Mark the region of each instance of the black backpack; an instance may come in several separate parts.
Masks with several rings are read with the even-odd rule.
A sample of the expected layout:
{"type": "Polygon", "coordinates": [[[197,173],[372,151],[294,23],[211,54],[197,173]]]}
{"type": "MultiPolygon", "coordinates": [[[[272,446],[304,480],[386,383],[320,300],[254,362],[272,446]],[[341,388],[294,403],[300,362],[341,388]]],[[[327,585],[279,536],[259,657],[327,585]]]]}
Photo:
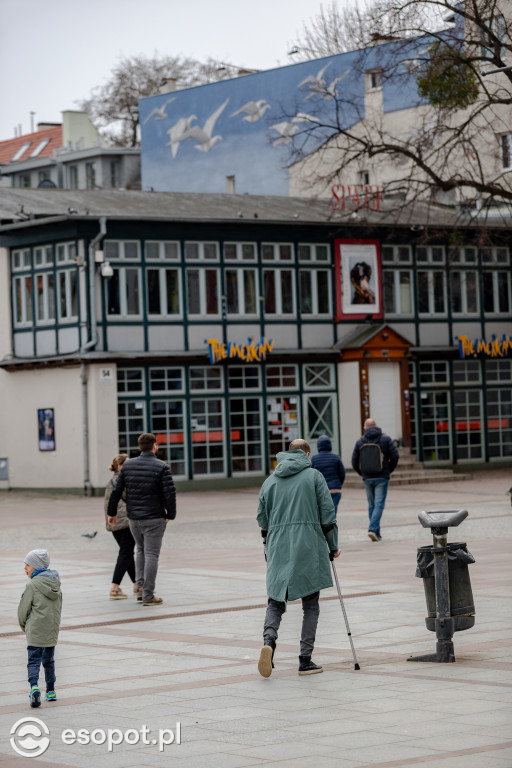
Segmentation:
{"type": "Polygon", "coordinates": [[[378,476],[382,472],[383,462],[382,452],[378,440],[375,442],[363,438],[363,443],[360,449],[359,463],[362,475],[369,476],[378,476]]]}

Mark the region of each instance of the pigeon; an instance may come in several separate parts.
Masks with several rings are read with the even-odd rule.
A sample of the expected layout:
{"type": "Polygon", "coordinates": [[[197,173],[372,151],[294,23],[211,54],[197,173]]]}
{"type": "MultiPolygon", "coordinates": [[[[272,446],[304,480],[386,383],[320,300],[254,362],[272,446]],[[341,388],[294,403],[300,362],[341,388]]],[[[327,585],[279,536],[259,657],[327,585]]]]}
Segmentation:
{"type": "Polygon", "coordinates": [[[97,535],[97,531],[96,531],[89,533],[81,534],[81,536],[86,537],[92,539],[97,535]]]}

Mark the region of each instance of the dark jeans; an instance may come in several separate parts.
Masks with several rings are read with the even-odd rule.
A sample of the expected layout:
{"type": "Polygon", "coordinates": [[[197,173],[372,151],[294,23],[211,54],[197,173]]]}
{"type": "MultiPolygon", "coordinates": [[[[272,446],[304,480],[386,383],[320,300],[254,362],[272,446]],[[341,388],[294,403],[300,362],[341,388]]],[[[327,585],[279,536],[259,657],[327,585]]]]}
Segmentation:
{"type": "Polygon", "coordinates": [[[31,687],[38,684],[40,669],[42,663],[44,669],[46,686],[46,691],[53,691],[56,679],[55,673],[54,652],[56,647],[41,647],[27,646],[28,656],[28,662],[27,666],[28,672],[28,681],[31,687]]]}
{"type": "Polygon", "coordinates": [[[160,551],[166,527],[165,518],[150,518],[142,520],[130,520],[130,529],[136,543],[135,564],[137,585],[143,589],[142,596],[144,601],[149,600],[154,596],[154,592],[160,551]]]}
{"type": "MultiPolygon", "coordinates": [[[[300,645],[300,654],[303,656],[311,656],[313,651],[319,615],[319,591],[310,595],[302,598],[303,618],[300,645]]],[[[276,641],[278,636],[278,632],[282,617],[286,609],[286,603],[269,598],[264,625],[263,636],[265,644],[270,639],[276,641]]]]}
{"type": "Polygon", "coordinates": [[[337,518],[337,512],[339,503],[341,499],[342,495],[341,493],[331,493],[331,497],[333,502],[335,515],[335,518],[337,518]]]}
{"type": "Polygon", "coordinates": [[[112,583],[120,585],[126,572],[133,583],[135,580],[135,566],[134,553],[135,541],[129,527],[121,530],[113,531],[113,535],[119,547],[119,552],[112,579],[112,583]]]}

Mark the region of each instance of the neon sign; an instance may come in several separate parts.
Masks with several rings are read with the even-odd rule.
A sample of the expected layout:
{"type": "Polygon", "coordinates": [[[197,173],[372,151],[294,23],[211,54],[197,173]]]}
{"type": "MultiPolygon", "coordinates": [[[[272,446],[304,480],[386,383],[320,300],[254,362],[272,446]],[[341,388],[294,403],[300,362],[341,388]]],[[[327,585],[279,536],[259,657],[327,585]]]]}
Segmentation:
{"type": "Polygon", "coordinates": [[[454,340],[458,341],[459,353],[460,358],[463,359],[470,356],[479,355],[492,358],[502,357],[508,357],[512,351],[512,338],[504,333],[500,340],[494,333],[490,341],[483,339],[471,339],[466,336],[456,336],[454,340]]]}
{"type": "Polygon", "coordinates": [[[261,337],[259,342],[255,342],[253,337],[248,337],[248,344],[243,345],[231,342],[225,343],[221,342],[216,339],[208,339],[204,341],[208,346],[209,358],[211,365],[225,359],[231,359],[236,358],[246,362],[260,362],[266,359],[267,353],[271,352],[273,347],[273,340],[268,339],[261,337]]]}

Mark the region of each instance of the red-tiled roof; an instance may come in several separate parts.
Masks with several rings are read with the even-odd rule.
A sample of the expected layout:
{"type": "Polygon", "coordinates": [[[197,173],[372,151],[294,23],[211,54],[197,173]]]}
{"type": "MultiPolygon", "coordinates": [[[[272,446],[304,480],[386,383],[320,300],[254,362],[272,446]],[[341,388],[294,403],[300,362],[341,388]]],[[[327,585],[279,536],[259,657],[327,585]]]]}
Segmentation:
{"type": "Polygon", "coordinates": [[[17,157],[15,162],[21,162],[30,158],[30,156],[38,147],[43,140],[50,139],[37,155],[38,158],[52,156],[54,149],[59,150],[62,146],[62,125],[44,129],[5,141],[0,141],[0,164],[6,165],[12,162],[13,158],[22,147],[27,144],[29,145],[18,158],[17,157]]]}

